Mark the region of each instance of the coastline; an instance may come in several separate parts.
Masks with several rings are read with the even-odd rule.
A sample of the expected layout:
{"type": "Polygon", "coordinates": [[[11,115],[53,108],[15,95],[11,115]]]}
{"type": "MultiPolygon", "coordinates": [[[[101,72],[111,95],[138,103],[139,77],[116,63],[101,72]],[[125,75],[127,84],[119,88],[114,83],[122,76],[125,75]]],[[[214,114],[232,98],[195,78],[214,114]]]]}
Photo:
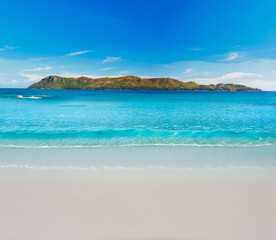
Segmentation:
{"type": "Polygon", "coordinates": [[[226,148],[218,147],[180,147],[145,147],[73,149],[21,149],[13,148],[1,150],[2,167],[0,167],[0,224],[1,228],[0,239],[45,240],[51,239],[55,240],[120,239],[211,239],[218,240],[225,239],[244,240],[275,239],[276,235],[275,225],[276,215],[276,168],[273,159],[276,149],[274,145],[265,147],[230,147],[226,148]],[[237,158],[234,162],[223,167],[220,162],[227,163],[227,159],[237,158]],[[4,167],[2,166],[9,161],[17,164],[4,167]],[[262,166],[257,166],[252,157],[258,159],[262,166]]]}
{"type": "Polygon", "coordinates": [[[276,239],[276,234],[274,229],[276,212],[275,208],[276,194],[275,93],[197,93],[139,92],[119,93],[115,91],[103,92],[65,91],[35,90],[2,90],[1,108],[4,118],[1,126],[0,171],[0,239],[46,240],[101,239],[134,239],[198,239],[241,239],[245,240],[276,239]],[[11,98],[17,95],[39,95],[50,96],[48,98],[36,100],[11,98]]]}
{"type": "Polygon", "coordinates": [[[72,148],[23,148],[19,147],[13,148],[1,148],[0,156],[1,160],[0,169],[10,169],[57,170],[75,170],[92,172],[99,171],[118,171],[122,170],[136,172],[174,172],[205,171],[218,171],[223,170],[230,171],[240,170],[238,171],[249,170],[276,170],[276,164],[275,158],[276,152],[276,145],[269,146],[233,147],[214,147],[202,146],[198,147],[168,146],[149,146],[129,147],[131,146],[121,147],[117,146],[112,147],[72,148]]]}

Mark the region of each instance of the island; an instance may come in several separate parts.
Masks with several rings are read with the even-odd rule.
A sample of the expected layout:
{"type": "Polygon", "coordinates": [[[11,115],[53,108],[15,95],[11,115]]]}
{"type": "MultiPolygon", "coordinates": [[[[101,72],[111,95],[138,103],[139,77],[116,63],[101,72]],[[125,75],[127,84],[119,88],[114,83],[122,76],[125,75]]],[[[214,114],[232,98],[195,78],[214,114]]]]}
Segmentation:
{"type": "Polygon", "coordinates": [[[182,91],[186,90],[193,91],[261,91],[260,89],[248,87],[243,85],[235,84],[224,84],[222,83],[218,84],[200,85],[192,81],[185,82],[170,78],[143,78],[135,76],[110,77],[98,78],[92,78],[82,77],[76,78],[56,76],[57,75],[51,75],[28,87],[28,89],[71,89],[94,90],[159,90],[182,91]]]}

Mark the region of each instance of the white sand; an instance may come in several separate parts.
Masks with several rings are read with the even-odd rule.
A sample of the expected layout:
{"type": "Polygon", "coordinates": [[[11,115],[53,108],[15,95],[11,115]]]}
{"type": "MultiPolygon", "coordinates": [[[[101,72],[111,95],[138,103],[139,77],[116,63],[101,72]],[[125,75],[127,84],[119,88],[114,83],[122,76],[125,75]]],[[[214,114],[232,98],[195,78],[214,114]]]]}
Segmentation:
{"type": "Polygon", "coordinates": [[[276,173],[271,171],[247,172],[214,172],[158,173],[137,173],[129,171],[113,172],[80,172],[16,170],[0,169],[0,239],[37,240],[51,240],[60,239],[64,240],[101,239],[200,239],[229,239],[272,240],[276,239],[276,173]]]}

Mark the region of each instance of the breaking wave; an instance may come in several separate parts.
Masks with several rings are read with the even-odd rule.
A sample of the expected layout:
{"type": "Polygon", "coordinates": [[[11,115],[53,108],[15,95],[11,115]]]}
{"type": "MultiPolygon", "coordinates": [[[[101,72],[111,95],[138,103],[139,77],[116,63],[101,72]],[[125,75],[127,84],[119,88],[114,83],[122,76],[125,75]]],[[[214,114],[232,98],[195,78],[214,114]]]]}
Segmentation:
{"type": "Polygon", "coordinates": [[[95,147],[118,146],[128,147],[129,146],[192,146],[196,147],[207,146],[243,146],[257,146],[272,145],[276,144],[276,131],[246,130],[228,130],[220,129],[212,130],[208,129],[202,130],[167,130],[145,129],[112,129],[66,130],[31,130],[0,131],[0,147],[19,147],[26,148],[30,147],[45,148],[82,148],[95,147]]]}

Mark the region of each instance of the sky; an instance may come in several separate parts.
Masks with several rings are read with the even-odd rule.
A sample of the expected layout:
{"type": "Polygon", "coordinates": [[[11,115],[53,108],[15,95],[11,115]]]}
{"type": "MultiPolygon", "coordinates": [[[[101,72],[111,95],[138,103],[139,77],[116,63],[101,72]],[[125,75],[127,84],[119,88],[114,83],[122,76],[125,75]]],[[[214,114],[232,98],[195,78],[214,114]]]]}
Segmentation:
{"type": "Polygon", "coordinates": [[[272,91],[276,91],[276,0],[245,0],[241,1],[193,0],[92,0],[65,1],[53,0],[41,1],[27,0],[3,1],[0,10],[0,88],[24,88],[49,75],[59,75],[65,77],[76,77],[83,76],[92,77],[133,75],[143,77],[169,77],[184,81],[194,81],[200,84],[237,83],[272,91]]]}

